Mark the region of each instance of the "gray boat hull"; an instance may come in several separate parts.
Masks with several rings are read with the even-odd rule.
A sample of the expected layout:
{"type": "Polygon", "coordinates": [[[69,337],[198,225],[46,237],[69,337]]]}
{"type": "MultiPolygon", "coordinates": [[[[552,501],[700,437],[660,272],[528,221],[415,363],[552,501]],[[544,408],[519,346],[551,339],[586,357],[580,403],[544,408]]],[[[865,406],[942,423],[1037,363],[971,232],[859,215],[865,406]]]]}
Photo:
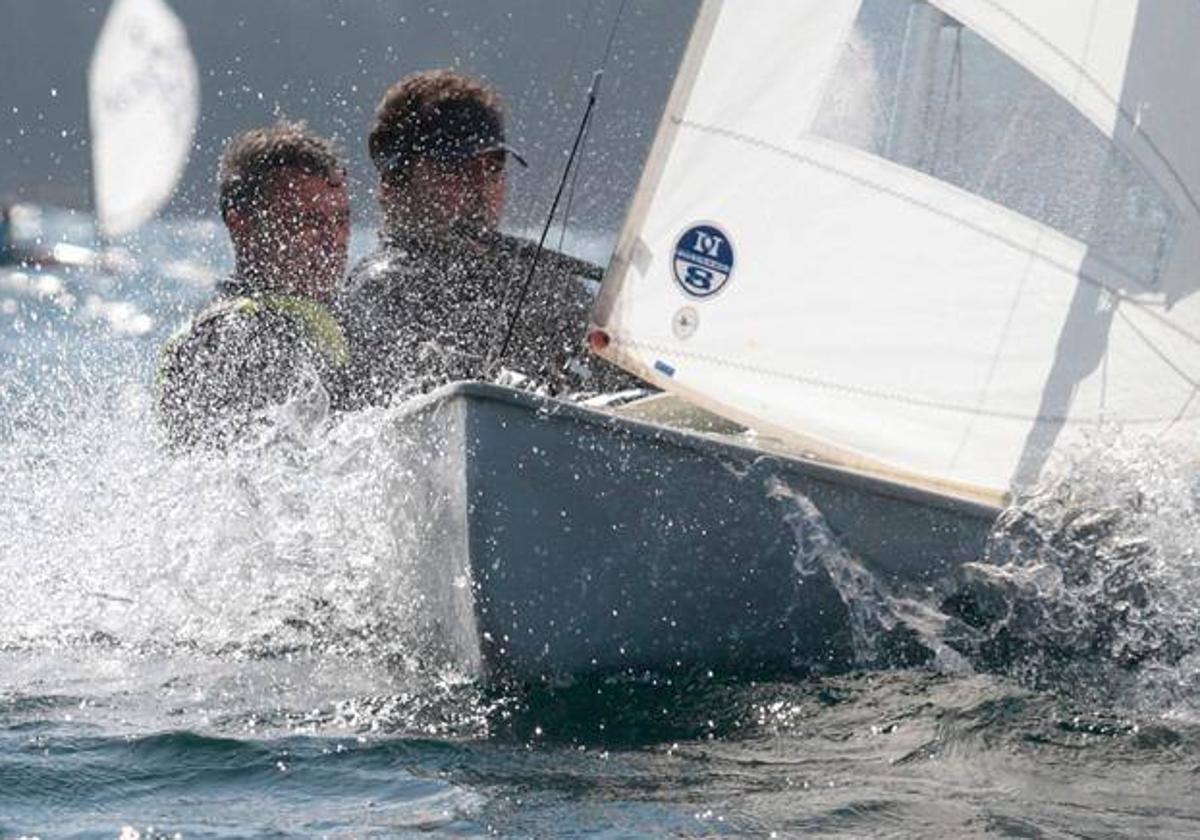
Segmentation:
{"type": "Polygon", "coordinates": [[[618,671],[633,672],[702,668],[729,675],[844,667],[851,657],[850,614],[829,576],[805,565],[804,558],[833,540],[883,586],[895,590],[934,582],[962,563],[979,557],[997,510],[889,483],[805,460],[765,455],[756,450],[491,385],[462,382],[410,403],[394,420],[393,443],[413,468],[397,479],[391,515],[404,523],[412,551],[411,584],[426,616],[425,638],[457,667],[477,676],[532,681],[618,671]],[[797,516],[797,497],[819,512],[817,518],[797,516]]]}

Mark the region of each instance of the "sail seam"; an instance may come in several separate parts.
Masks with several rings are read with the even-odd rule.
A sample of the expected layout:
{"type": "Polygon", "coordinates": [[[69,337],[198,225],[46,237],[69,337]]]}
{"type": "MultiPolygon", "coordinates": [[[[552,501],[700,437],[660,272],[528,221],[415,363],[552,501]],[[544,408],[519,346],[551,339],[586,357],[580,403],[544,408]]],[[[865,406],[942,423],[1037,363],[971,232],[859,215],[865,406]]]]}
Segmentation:
{"type": "MultiPolygon", "coordinates": [[[[1193,379],[1183,370],[1173,363],[1165,353],[1157,347],[1129,317],[1117,307],[1116,315],[1135,335],[1177,375],[1192,387],[1190,393],[1163,432],[1167,432],[1184,419],[1188,409],[1200,391],[1200,383],[1193,379]]],[[[1107,351],[1105,357],[1105,365],[1107,368],[1107,351]]]]}
{"type": "Polygon", "coordinates": [[[1194,389],[1200,387],[1200,382],[1193,378],[1183,369],[1170,359],[1127,315],[1117,308],[1116,314],[1133,332],[1152,353],[1156,356],[1171,370],[1185,382],[1194,389]]]}
{"type": "MultiPolygon", "coordinates": [[[[999,337],[996,343],[982,386],[980,397],[974,402],[977,410],[985,403],[1001,359],[1002,349],[1007,343],[1016,313],[1033,270],[1034,257],[1030,256],[1027,261],[1015,294],[1010,305],[999,337]]],[[[973,419],[964,430],[950,461],[951,468],[955,467],[966,446],[969,439],[975,428],[975,419],[973,419]]]]}
{"type": "Polygon", "coordinates": [[[810,156],[731,129],[675,118],[679,125],[712,135],[723,137],[781,155],[841,177],[955,222],[981,235],[1002,243],[1021,253],[1033,256],[1066,273],[1109,293],[1118,301],[1129,304],[1199,347],[1200,338],[1169,319],[1165,318],[1144,303],[1078,268],[1063,263],[976,223],[947,211],[935,205],[814,158],[810,156]]]}
{"type": "MultiPolygon", "coordinates": [[[[1083,425],[1096,425],[1098,421],[1063,415],[1045,415],[983,409],[905,395],[893,392],[829,381],[802,374],[779,371],[744,362],[732,361],[719,356],[691,351],[675,347],[666,347],[629,338],[625,334],[611,334],[611,339],[618,344],[667,356],[682,357],[763,376],[789,380],[801,384],[858,396],[961,414],[1010,420],[1083,425]]],[[[1121,424],[1151,425],[1166,422],[1167,417],[1122,418],[1121,424]]]]}

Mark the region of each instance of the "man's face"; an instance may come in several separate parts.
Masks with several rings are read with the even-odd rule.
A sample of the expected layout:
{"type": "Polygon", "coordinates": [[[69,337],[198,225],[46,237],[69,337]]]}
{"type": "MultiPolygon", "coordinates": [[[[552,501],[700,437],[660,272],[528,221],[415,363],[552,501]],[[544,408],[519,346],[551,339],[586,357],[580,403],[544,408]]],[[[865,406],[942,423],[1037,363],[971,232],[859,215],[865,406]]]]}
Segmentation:
{"type": "Polygon", "coordinates": [[[297,170],[285,170],[276,174],[267,202],[252,217],[249,234],[257,270],[279,291],[325,300],[331,297],[346,269],[350,229],[349,201],[344,178],[329,180],[324,176],[297,170]]]}
{"type": "Polygon", "coordinates": [[[426,158],[415,161],[410,170],[406,187],[419,206],[419,224],[428,225],[432,232],[462,222],[489,229],[497,228],[502,213],[505,193],[505,154],[500,153],[480,155],[461,161],[444,162],[426,158]]]}
{"type": "Polygon", "coordinates": [[[493,229],[497,227],[502,213],[505,193],[505,174],[506,154],[502,151],[472,157],[468,165],[470,170],[468,176],[475,187],[478,205],[481,209],[481,215],[486,227],[493,229]]]}

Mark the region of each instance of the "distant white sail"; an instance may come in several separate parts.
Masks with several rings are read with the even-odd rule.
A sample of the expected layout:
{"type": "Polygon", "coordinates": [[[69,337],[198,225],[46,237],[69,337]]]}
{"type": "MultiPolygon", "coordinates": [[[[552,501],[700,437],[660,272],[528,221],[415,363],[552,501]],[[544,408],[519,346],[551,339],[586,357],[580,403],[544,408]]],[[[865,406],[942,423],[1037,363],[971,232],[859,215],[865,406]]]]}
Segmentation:
{"type": "Polygon", "coordinates": [[[99,231],[110,238],[127,234],[149,220],[171,196],[187,162],[199,112],[199,77],[183,25],[163,0],[116,0],[108,15],[94,51],[89,72],[89,95],[95,212],[99,231]]]}
{"type": "Polygon", "coordinates": [[[1200,74],[1200,4],[1189,0],[1071,0],[937,0],[933,4],[872,0],[781,0],[753,5],[707,0],[700,16],[592,319],[610,341],[602,354],[654,383],[733,420],[858,464],[994,494],[1038,479],[1048,456],[1103,422],[1200,438],[1200,211],[1194,199],[1200,186],[1200,100],[1191,87],[1200,74]]]}

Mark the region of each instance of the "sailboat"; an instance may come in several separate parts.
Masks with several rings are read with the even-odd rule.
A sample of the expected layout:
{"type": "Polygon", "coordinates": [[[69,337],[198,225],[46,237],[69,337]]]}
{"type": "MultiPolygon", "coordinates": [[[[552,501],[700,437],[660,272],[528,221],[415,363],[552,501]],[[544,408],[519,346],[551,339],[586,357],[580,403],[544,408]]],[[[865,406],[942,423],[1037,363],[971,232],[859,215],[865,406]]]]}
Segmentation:
{"type": "Polygon", "coordinates": [[[1006,497],[1033,485],[1101,424],[1196,441],[1200,366],[1200,104],[1190,86],[1200,75],[1200,5],[1184,0],[1048,3],[1026,0],[792,0],[752,5],[705,0],[594,309],[588,340],[593,350],[664,391],[621,410],[599,410],[478,383],[455,384],[410,404],[397,425],[395,445],[429,467],[396,488],[395,522],[406,524],[420,571],[415,586],[429,606],[429,634],[459,666],[480,675],[535,680],[594,673],[705,668],[730,674],[843,667],[853,661],[854,582],[865,574],[892,593],[928,586],[977,558],[1006,497]]]}
{"type": "Polygon", "coordinates": [[[172,196],[187,163],[199,115],[199,76],[184,26],[164,0],[115,0],[107,15],[92,56],[87,78],[92,166],[91,195],[99,250],[61,241],[45,252],[13,248],[7,240],[0,242],[0,259],[33,267],[95,268],[111,272],[128,272],[136,263],[128,253],[108,247],[111,242],[134,231],[153,218],[172,196]]]}
{"type": "MultiPolygon", "coordinates": [[[[183,24],[164,0],[116,0],[110,9],[93,52],[88,75],[88,91],[92,164],[92,193],[96,232],[104,244],[131,233],[152,219],[171,198],[187,164],[199,115],[199,75],[183,24]]],[[[102,265],[106,255],[96,257],[102,265]]]]}

